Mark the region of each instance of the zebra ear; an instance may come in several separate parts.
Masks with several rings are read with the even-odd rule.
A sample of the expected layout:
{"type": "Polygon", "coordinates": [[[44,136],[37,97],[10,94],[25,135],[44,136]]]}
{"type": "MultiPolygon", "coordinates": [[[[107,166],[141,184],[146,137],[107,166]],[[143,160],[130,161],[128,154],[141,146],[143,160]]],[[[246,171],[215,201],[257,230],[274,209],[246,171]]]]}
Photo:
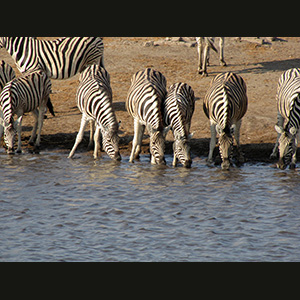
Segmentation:
{"type": "Polygon", "coordinates": [[[276,125],[275,124],[275,129],[278,134],[282,134],[284,131],[283,127],[276,125]]]}
{"type": "Polygon", "coordinates": [[[297,133],[297,129],[295,127],[291,127],[289,131],[291,135],[296,135],[297,133]]]}

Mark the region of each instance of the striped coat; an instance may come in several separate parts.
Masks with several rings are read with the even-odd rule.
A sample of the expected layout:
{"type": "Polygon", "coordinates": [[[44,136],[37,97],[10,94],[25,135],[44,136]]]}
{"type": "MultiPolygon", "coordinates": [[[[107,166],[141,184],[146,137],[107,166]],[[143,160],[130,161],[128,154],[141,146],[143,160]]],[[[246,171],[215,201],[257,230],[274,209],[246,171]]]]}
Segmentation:
{"type": "Polygon", "coordinates": [[[228,170],[230,164],[229,159],[231,152],[231,147],[233,143],[232,132],[234,134],[239,152],[239,134],[241,123],[241,121],[247,110],[248,102],[246,91],[246,85],[242,77],[231,72],[219,73],[212,81],[210,86],[205,96],[203,104],[203,109],[206,116],[210,119],[211,129],[211,140],[208,161],[212,163],[212,157],[216,142],[216,131],[219,135],[219,148],[221,157],[223,162],[221,167],[228,170]]]}
{"type": "Polygon", "coordinates": [[[133,162],[134,158],[138,158],[141,148],[141,143],[145,128],[146,126],[150,136],[150,141],[151,163],[154,164],[165,164],[164,155],[164,139],[163,132],[164,128],[163,124],[162,107],[162,103],[166,95],[166,78],[159,72],[151,68],[147,68],[144,70],[140,71],[133,75],[127,97],[126,102],[126,106],[128,113],[134,118],[134,136],[132,150],[130,158],[130,162],[133,162]]]}

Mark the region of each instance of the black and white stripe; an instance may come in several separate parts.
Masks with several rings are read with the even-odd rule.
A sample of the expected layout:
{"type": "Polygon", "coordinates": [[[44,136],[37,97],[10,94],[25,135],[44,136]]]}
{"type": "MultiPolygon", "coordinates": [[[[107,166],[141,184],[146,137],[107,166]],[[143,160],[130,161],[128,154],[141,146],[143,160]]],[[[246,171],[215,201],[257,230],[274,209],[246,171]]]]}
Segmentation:
{"type": "Polygon", "coordinates": [[[4,47],[12,56],[19,70],[23,73],[30,70],[34,70],[38,68],[43,68],[49,77],[55,79],[64,79],[69,78],[80,72],[82,72],[86,66],[94,64],[99,64],[103,67],[103,54],[104,48],[102,38],[98,37],[68,37],[57,39],[52,41],[46,40],[37,40],[36,38],[28,37],[0,37],[0,48],[4,47]]]}
{"type": "Polygon", "coordinates": [[[222,161],[222,168],[228,169],[230,165],[229,157],[231,153],[231,147],[233,143],[233,139],[232,135],[233,133],[237,144],[238,151],[239,153],[239,135],[242,118],[245,114],[247,110],[248,102],[246,91],[246,84],[242,77],[231,72],[219,73],[212,81],[210,86],[206,94],[203,104],[203,111],[210,120],[211,134],[211,139],[208,160],[208,162],[212,162],[213,151],[216,145],[216,131],[219,135],[219,148],[222,161]]]}
{"type": "Polygon", "coordinates": [[[33,143],[36,137],[36,131],[38,126],[38,135],[35,143],[36,149],[40,144],[40,138],[44,115],[51,90],[51,82],[45,72],[41,70],[38,71],[30,72],[12,80],[5,85],[0,95],[0,103],[3,113],[3,118],[1,122],[4,127],[4,132],[5,134],[4,139],[8,149],[8,153],[14,153],[15,128],[17,127],[18,135],[18,145],[17,152],[21,152],[21,126],[23,114],[31,111],[35,119],[35,123],[33,127],[32,134],[29,143],[33,143]],[[17,115],[17,119],[15,123],[13,117],[15,113],[17,115]],[[40,110],[37,110],[38,106],[40,110]]]}
{"type": "MultiPolygon", "coordinates": [[[[198,73],[203,75],[201,76],[208,76],[207,69],[208,64],[209,66],[209,50],[211,47],[214,51],[218,52],[214,45],[214,43],[215,37],[196,37],[197,44],[198,58],[198,73]]],[[[222,66],[226,66],[226,63],[224,59],[224,48],[225,38],[220,36],[219,41],[219,50],[220,52],[219,57],[220,65],[222,66]]]]}
{"type": "Polygon", "coordinates": [[[134,119],[134,136],[130,158],[129,162],[133,162],[135,158],[138,158],[141,150],[141,144],[145,128],[146,126],[150,136],[150,142],[151,164],[165,164],[164,153],[164,148],[165,144],[164,137],[164,131],[162,111],[162,103],[166,95],[166,80],[163,74],[151,68],[146,68],[145,70],[139,71],[133,75],[127,97],[126,102],[126,107],[128,112],[134,119]]]}
{"type": "MultiPolygon", "coordinates": [[[[12,67],[7,63],[3,60],[1,61],[0,62],[0,94],[3,89],[3,88],[6,84],[6,83],[10,81],[16,77],[15,73],[12,67]]],[[[1,124],[0,126],[0,139],[1,139],[3,134],[4,128],[1,124]]],[[[3,114],[1,108],[0,111],[0,118],[3,119],[3,114]]]]}
{"type": "Polygon", "coordinates": [[[165,126],[169,126],[172,130],[174,138],[173,151],[174,153],[173,166],[177,166],[177,159],[181,162],[183,166],[190,167],[192,162],[190,155],[190,148],[189,143],[191,136],[189,132],[190,130],[192,116],[194,112],[195,104],[194,90],[186,83],[179,82],[172,85],[170,87],[165,100],[163,103],[164,111],[164,120],[165,126]]]}
{"type": "Polygon", "coordinates": [[[84,70],[80,75],[80,83],[76,95],[78,107],[82,114],[80,129],[77,135],[75,143],[69,155],[69,159],[73,156],[78,145],[81,141],[83,137],[85,127],[89,121],[96,121],[96,129],[94,137],[95,146],[94,153],[94,157],[96,160],[99,147],[99,134],[102,133],[102,145],[104,150],[112,159],[119,160],[121,159],[118,143],[119,142],[118,131],[118,125],[115,113],[112,106],[112,92],[110,84],[110,78],[108,73],[105,69],[98,65],[92,65],[84,70]]]}
{"type": "Polygon", "coordinates": [[[272,152],[271,157],[276,157],[279,148],[279,159],[277,166],[283,170],[289,163],[291,168],[294,168],[296,163],[297,135],[299,133],[300,123],[300,69],[294,68],[286,71],[280,76],[278,84],[276,97],[278,113],[275,128],[278,134],[276,143],[272,152]]]}

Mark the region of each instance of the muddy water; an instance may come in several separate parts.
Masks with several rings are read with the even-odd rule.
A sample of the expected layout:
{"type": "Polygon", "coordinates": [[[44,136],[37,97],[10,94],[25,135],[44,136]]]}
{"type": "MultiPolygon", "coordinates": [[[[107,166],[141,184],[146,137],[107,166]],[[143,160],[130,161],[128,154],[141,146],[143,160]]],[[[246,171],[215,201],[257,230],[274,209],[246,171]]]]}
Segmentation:
{"type": "Polygon", "coordinates": [[[95,162],[90,154],[78,153],[73,160],[67,159],[67,154],[44,152],[38,154],[25,154],[9,157],[2,151],[0,155],[0,261],[300,261],[300,175],[298,171],[272,169],[269,164],[246,164],[240,168],[234,168],[229,172],[222,171],[219,167],[207,167],[204,158],[195,158],[191,169],[171,168],[172,157],[167,155],[167,167],[151,167],[148,156],[143,156],[139,162],[130,165],[126,156],[121,162],[113,162],[105,156],[95,162]]]}

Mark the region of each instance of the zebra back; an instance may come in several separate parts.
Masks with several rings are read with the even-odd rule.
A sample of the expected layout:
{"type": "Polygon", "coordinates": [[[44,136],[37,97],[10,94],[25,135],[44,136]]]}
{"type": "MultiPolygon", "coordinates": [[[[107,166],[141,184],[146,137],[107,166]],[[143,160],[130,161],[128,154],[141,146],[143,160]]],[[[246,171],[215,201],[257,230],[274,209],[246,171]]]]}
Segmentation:
{"type": "Polygon", "coordinates": [[[115,113],[112,107],[112,90],[110,84],[110,78],[109,74],[105,69],[97,65],[93,65],[88,67],[81,73],[79,78],[80,82],[77,92],[77,103],[79,108],[81,112],[84,112],[92,118],[96,120],[100,127],[106,128],[115,133],[118,129],[118,125],[115,113]]]}
{"type": "Polygon", "coordinates": [[[23,73],[27,71],[37,69],[37,65],[45,71],[50,78],[57,79],[64,79],[69,78],[80,72],[82,72],[86,66],[94,64],[99,64],[103,65],[103,52],[104,48],[102,38],[98,37],[68,37],[57,39],[53,41],[41,40],[29,37],[12,37],[8,38],[0,38],[0,47],[5,47],[15,60],[19,70],[23,73]]]}
{"type": "Polygon", "coordinates": [[[126,101],[126,108],[129,113],[133,118],[137,118],[145,125],[149,125],[155,130],[163,130],[162,107],[162,102],[167,93],[166,88],[166,80],[163,74],[151,68],[147,68],[144,70],[138,71],[132,78],[126,101]]]}
{"type": "Polygon", "coordinates": [[[16,113],[17,109],[21,109],[23,113],[30,112],[39,107],[42,101],[48,99],[51,92],[51,82],[45,72],[41,70],[38,71],[30,72],[12,80],[6,84],[0,96],[0,104],[3,111],[4,119],[7,124],[12,122],[13,118],[13,114],[16,113]]]}
{"type": "Polygon", "coordinates": [[[294,127],[299,128],[299,113],[297,113],[300,105],[299,101],[300,89],[300,69],[294,68],[286,71],[281,75],[279,79],[276,97],[277,104],[279,113],[286,119],[291,121],[293,123],[294,127]]]}
{"type": "Polygon", "coordinates": [[[10,81],[16,77],[15,73],[12,67],[7,63],[3,60],[1,60],[0,63],[0,92],[1,92],[6,83],[10,81]]]}
{"type": "Polygon", "coordinates": [[[194,110],[195,106],[195,102],[194,91],[189,85],[185,83],[180,82],[172,85],[170,87],[164,102],[164,122],[166,126],[170,125],[172,129],[178,136],[187,138],[189,132],[189,127],[194,110]]]}
{"type": "Polygon", "coordinates": [[[210,86],[205,96],[203,104],[203,108],[204,112],[208,118],[212,120],[220,126],[223,130],[230,127],[232,123],[241,119],[245,114],[247,110],[248,102],[246,91],[246,86],[245,82],[242,77],[234,73],[229,72],[218,74],[212,81],[210,86]]]}

